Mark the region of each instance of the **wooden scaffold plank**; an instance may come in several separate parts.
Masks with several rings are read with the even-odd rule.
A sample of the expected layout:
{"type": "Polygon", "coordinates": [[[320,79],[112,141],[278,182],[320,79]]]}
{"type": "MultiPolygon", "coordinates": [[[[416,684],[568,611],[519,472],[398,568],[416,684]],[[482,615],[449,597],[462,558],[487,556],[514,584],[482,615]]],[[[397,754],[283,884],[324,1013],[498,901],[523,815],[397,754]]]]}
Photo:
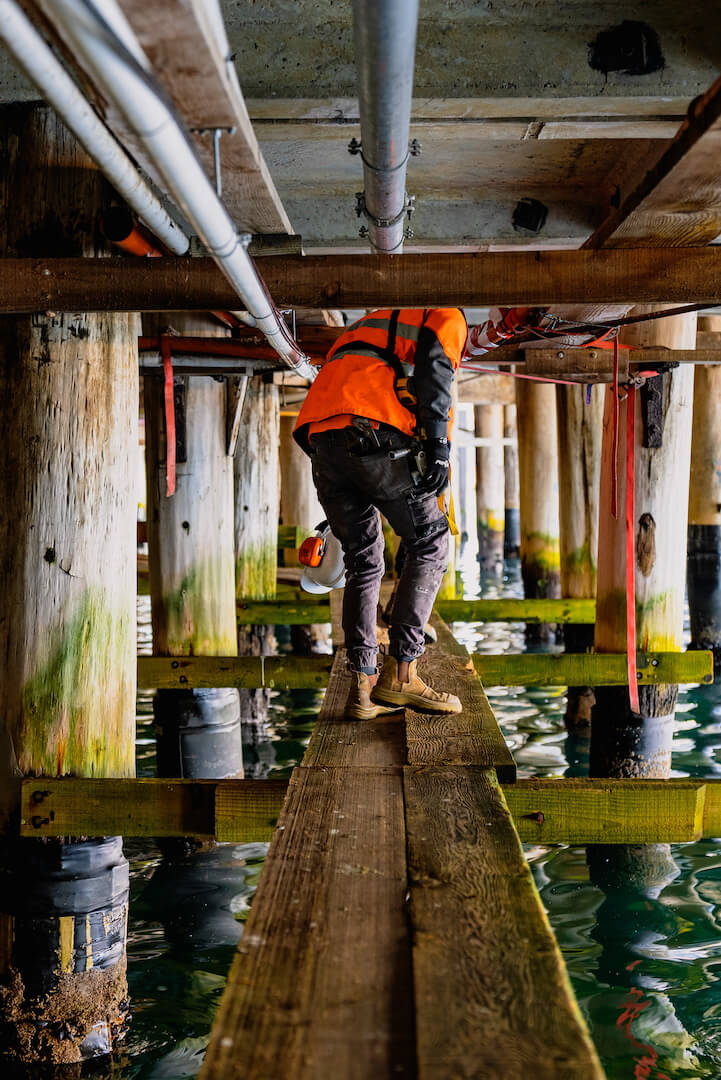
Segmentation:
{"type": "Polygon", "coordinates": [[[467,764],[495,768],[500,782],[512,782],[516,776],[515,764],[467,651],[453,636],[441,618],[435,613],[430,620],[438,636],[437,645],[431,646],[419,662],[419,674],[433,685],[440,686],[460,697],[463,712],[456,714],[421,713],[411,709],[405,709],[405,722],[409,764],[423,765],[467,764]]]}
{"type": "Polygon", "coordinates": [[[413,1075],[414,1059],[410,952],[405,915],[406,871],[402,783],[400,769],[298,768],[293,773],[287,798],[221,1004],[201,1073],[202,1080],[256,1080],[273,1077],[325,1080],[335,1075],[360,1080],[413,1075]]]}
{"type": "Polygon", "coordinates": [[[442,767],[404,768],[413,955],[418,1071],[418,1080],[450,1080],[473,1076],[496,1080],[533,1076],[535,1080],[602,1080],[604,1075],[569,984],[565,968],[493,771],[469,767],[442,767]]]}

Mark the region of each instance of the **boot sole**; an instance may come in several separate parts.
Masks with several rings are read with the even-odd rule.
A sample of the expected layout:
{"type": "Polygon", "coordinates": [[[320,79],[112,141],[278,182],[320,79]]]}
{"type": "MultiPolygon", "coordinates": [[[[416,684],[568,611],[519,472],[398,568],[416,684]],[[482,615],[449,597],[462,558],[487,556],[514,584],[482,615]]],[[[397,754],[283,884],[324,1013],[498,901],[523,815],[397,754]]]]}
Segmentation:
{"type": "Polygon", "coordinates": [[[367,720],[374,719],[380,715],[392,714],[401,711],[401,707],[389,707],[379,705],[369,709],[365,709],[359,706],[349,706],[344,713],[344,718],[352,720],[367,720]]]}
{"type": "Polygon", "coordinates": [[[374,689],[372,699],[406,706],[411,705],[418,709],[435,713],[460,713],[462,709],[462,703],[440,702],[431,702],[419,695],[383,689],[374,689]]]}

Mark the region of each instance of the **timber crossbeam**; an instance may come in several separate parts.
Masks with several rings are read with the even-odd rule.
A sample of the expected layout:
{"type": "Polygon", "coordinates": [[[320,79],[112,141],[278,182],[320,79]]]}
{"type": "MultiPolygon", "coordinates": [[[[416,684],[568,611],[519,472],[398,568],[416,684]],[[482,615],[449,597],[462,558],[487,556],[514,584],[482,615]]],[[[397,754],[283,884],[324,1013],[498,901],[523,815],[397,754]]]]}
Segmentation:
{"type": "MultiPolygon", "coordinates": [[[[328,685],[334,659],[328,655],[310,657],[280,656],[266,657],[138,656],[138,685],[144,688],[185,689],[232,687],[250,689],[267,687],[281,690],[300,689],[320,689],[328,685]]],[[[476,654],[472,658],[476,671],[486,686],[570,685],[626,685],[628,680],[626,654],[476,654]]],[[[639,684],[713,683],[713,657],[710,652],[691,651],[684,653],[638,653],[637,674],[639,684]]],[[[312,621],[327,621],[317,614],[312,621]]]]}
{"type": "MultiPolygon", "coordinates": [[[[37,837],[95,835],[176,837],[184,836],[238,843],[271,840],[289,786],[286,779],[242,780],[37,778],[24,779],[21,794],[20,835],[37,837]]],[[[549,779],[522,779],[501,786],[520,839],[525,843],[581,845],[594,844],[686,843],[721,836],[721,780],[693,779],[619,779],[557,778],[549,779]]]]}
{"type": "MultiPolygon", "coordinates": [[[[485,686],[530,685],[573,686],[628,685],[627,654],[603,654],[589,653],[487,654],[473,653],[473,663],[485,686]]],[[[697,683],[709,684],[713,682],[713,653],[704,651],[637,653],[637,677],[639,685],[697,683]]]]}
{"type": "Polygon", "coordinates": [[[299,689],[320,689],[327,686],[333,660],[332,656],[297,657],[293,656],[255,657],[180,656],[176,657],[138,656],[138,685],[144,688],[189,689],[232,687],[243,689],[271,688],[280,690],[299,689]]]}
{"type": "MultiPolygon", "coordinates": [[[[721,253],[714,247],[670,248],[596,250],[406,254],[390,256],[336,255],[265,257],[258,265],[273,299],[280,307],[399,307],[683,302],[721,304],[721,253]]],[[[0,260],[0,312],[133,311],[233,309],[238,296],[210,258],[160,258],[149,260],[113,258],[6,259],[0,260]]]]}

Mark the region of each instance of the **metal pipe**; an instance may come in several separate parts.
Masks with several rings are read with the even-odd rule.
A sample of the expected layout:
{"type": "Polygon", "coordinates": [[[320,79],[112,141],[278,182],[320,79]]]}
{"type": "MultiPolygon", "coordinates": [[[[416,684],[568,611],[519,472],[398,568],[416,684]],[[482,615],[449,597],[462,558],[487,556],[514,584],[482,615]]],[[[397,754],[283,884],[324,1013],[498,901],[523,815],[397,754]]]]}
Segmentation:
{"type": "Polygon", "coordinates": [[[43,8],[53,17],[63,37],[73,49],[83,67],[137,135],[171,196],[178,204],[272,346],[288,365],[305,378],[312,379],[315,373],[278,313],[246,249],[246,240],[240,236],[224,205],[220,201],[170,103],[148,72],[148,65],[138,59],[140,46],[129,48],[126,33],[121,41],[110,26],[111,19],[115,21],[119,10],[114,0],[102,0],[102,12],[94,0],[43,0],[43,8]]]}
{"type": "Polygon", "coordinates": [[[364,201],[359,208],[367,217],[370,246],[378,253],[400,252],[402,248],[408,202],[405,185],[408,154],[416,35],[419,1],[415,0],[353,0],[353,28],[359,99],[362,155],[365,187],[364,201]]]}
{"type": "Polygon", "coordinates": [[[0,0],[0,38],[15,61],[42,93],[87,152],[94,158],[104,175],[135,212],[171,252],[180,255],[185,254],[189,247],[189,240],[175,223],[139,173],[130,158],[108,130],[27,17],[13,0],[0,0]]]}

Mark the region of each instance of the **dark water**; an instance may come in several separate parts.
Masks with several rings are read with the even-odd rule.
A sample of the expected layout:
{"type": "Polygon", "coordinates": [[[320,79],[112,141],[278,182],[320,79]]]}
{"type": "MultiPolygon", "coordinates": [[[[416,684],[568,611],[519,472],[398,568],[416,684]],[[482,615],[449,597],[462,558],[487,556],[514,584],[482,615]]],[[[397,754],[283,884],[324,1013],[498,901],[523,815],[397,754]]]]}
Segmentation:
{"type": "MultiPolygon", "coordinates": [[[[570,977],[610,1080],[665,1080],[721,1077],[721,839],[634,851],[633,861],[645,869],[643,882],[634,881],[617,865],[626,849],[612,853],[612,861],[589,868],[586,849],[560,846],[528,848],[527,856],[569,970],[570,977]]],[[[114,1076],[176,1080],[197,1075],[214,1013],[265,855],[266,844],[225,845],[180,865],[163,866],[158,850],[142,840],[126,843],[133,879],[128,955],[133,1021],[114,1076]]],[[[568,737],[563,726],[563,688],[494,688],[488,694],[523,776],[585,775],[588,762],[588,741],[568,737]]],[[[673,767],[675,776],[721,776],[721,686],[682,688],[675,722],[673,767]]],[[[319,707],[320,695],[298,692],[273,698],[269,730],[253,733],[244,755],[249,774],[284,776],[300,761],[319,707]]],[[[523,651],[526,645],[521,624],[458,624],[457,636],[478,652],[523,651]]],[[[147,695],[139,698],[138,775],[154,775],[154,748],[147,695]]],[[[484,588],[483,595],[521,595],[517,566],[509,564],[503,585],[484,588]]],[[[479,594],[472,570],[465,583],[468,597],[479,594]]],[[[143,636],[147,646],[147,613],[142,609],[143,636]]]]}

